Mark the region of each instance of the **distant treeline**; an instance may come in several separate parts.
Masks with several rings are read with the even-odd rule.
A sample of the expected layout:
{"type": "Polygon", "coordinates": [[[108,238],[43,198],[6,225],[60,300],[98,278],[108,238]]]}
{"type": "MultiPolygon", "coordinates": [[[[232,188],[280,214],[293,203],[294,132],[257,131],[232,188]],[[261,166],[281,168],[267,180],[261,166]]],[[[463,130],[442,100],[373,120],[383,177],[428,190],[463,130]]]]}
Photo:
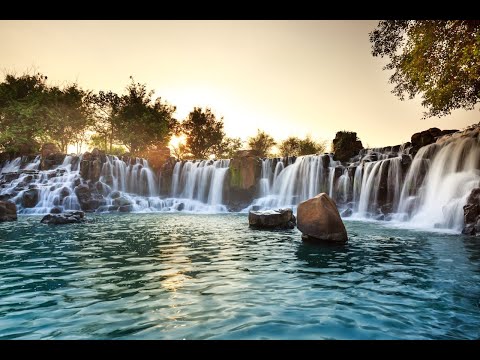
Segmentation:
{"type": "MultiPolygon", "coordinates": [[[[112,154],[128,153],[133,154],[141,154],[154,147],[167,145],[173,135],[185,135],[185,141],[172,148],[174,155],[180,159],[197,158],[206,158],[213,155],[218,158],[229,158],[244,145],[241,139],[227,137],[224,131],[223,117],[218,120],[208,107],[203,109],[196,106],[182,122],[173,117],[176,107],[154,97],[154,91],[147,89],[146,85],[134,81],[132,77],[123,94],[107,91],[94,92],[85,90],[75,83],[57,86],[47,84],[47,77],[39,73],[31,75],[26,73],[22,75],[7,74],[0,86],[0,152],[21,155],[38,153],[43,143],[51,142],[57,145],[61,151],[66,153],[69,145],[77,146],[77,153],[83,145],[98,148],[112,154]]],[[[246,147],[257,151],[260,157],[270,155],[270,151],[276,144],[280,156],[296,156],[324,152],[326,142],[318,142],[308,136],[304,139],[292,137],[278,143],[264,131],[258,130],[257,135],[248,139],[246,147]]]]}

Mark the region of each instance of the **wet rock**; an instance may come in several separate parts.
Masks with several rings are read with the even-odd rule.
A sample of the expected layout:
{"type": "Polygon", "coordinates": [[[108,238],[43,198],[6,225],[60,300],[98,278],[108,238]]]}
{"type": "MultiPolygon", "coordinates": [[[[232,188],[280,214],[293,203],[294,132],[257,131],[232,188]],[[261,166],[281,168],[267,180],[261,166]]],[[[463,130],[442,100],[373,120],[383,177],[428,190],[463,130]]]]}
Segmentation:
{"type": "Polygon", "coordinates": [[[17,209],[15,203],[8,201],[0,201],[0,222],[12,221],[16,221],[17,219],[17,209]]]}
{"type": "Polygon", "coordinates": [[[380,215],[376,215],[374,218],[375,220],[380,221],[384,221],[385,219],[385,215],[383,214],[378,214],[380,215]]]}
{"type": "Polygon", "coordinates": [[[119,207],[131,205],[133,203],[130,200],[122,196],[121,197],[115,198],[113,202],[114,205],[119,207]]]}
{"type": "Polygon", "coordinates": [[[133,211],[133,206],[131,205],[122,205],[124,206],[120,206],[118,209],[119,212],[129,212],[133,211]]]}
{"type": "Polygon", "coordinates": [[[71,192],[69,188],[65,187],[64,187],[60,190],[59,197],[60,195],[60,200],[62,200],[66,197],[69,196],[71,192]]]}
{"type": "Polygon", "coordinates": [[[69,211],[62,214],[48,214],[43,217],[41,221],[42,224],[56,225],[76,223],[80,223],[85,222],[84,215],[83,211],[69,211]]]}
{"type": "Polygon", "coordinates": [[[110,198],[112,199],[116,199],[120,197],[121,195],[122,194],[118,191],[114,191],[110,194],[110,198]]]}
{"type": "Polygon", "coordinates": [[[55,207],[50,210],[50,214],[58,214],[62,213],[62,211],[59,207],[55,207]]]}
{"type": "Polygon", "coordinates": [[[249,211],[249,226],[254,228],[277,229],[293,229],[296,223],[296,219],[293,213],[292,209],[279,209],[277,210],[253,211],[249,211]]]}
{"type": "Polygon", "coordinates": [[[353,213],[352,209],[350,208],[346,208],[348,209],[343,210],[341,214],[341,217],[350,217],[353,213]]]}
{"type": "Polygon", "coordinates": [[[39,199],[39,190],[35,188],[30,189],[23,192],[22,197],[21,203],[24,208],[33,208],[38,203],[39,199]]]}
{"type": "Polygon", "coordinates": [[[335,203],[327,194],[322,193],[312,198],[298,204],[297,214],[298,228],[304,235],[303,239],[307,238],[308,240],[317,241],[315,240],[338,242],[347,242],[348,239],[346,230],[335,203]]]}
{"type": "Polygon", "coordinates": [[[102,195],[97,192],[95,188],[91,189],[87,184],[79,184],[74,190],[81,208],[84,211],[91,212],[96,210],[100,206],[105,204],[105,200],[102,195]]]}
{"type": "Polygon", "coordinates": [[[461,233],[468,235],[480,235],[480,188],[474,188],[467,199],[466,205],[463,207],[464,213],[464,222],[465,226],[461,233]]]}
{"type": "Polygon", "coordinates": [[[183,211],[185,207],[185,204],[184,203],[180,203],[176,208],[177,211],[183,211]]]}
{"type": "Polygon", "coordinates": [[[102,164],[101,160],[97,159],[91,163],[90,178],[93,182],[97,182],[99,180],[101,173],[102,168],[102,164]]]}

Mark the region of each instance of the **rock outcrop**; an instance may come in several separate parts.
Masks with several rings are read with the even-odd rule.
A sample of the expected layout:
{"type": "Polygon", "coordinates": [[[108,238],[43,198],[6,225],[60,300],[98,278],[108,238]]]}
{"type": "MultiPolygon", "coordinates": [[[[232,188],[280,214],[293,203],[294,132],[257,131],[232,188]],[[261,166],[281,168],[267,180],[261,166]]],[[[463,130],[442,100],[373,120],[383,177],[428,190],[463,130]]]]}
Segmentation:
{"type": "Polygon", "coordinates": [[[336,133],[335,139],[333,141],[333,145],[334,159],[338,161],[346,162],[359,153],[363,148],[362,142],[357,138],[357,132],[351,132],[341,131],[336,133]]]}
{"type": "Polygon", "coordinates": [[[413,155],[422,147],[434,143],[439,137],[459,131],[457,130],[441,130],[437,128],[431,128],[426,130],[416,133],[411,136],[411,141],[412,149],[410,153],[413,155]]]}
{"type": "Polygon", "coordinates": [[[261,174],[262,161],[256,156],[256,152],[252,150],[239,150],[231,161],[230,164],[228,174],[228,182],[227,193],[229,210],[238,211],[249,205],[252,201],[256,193],[258,180],[261,174]]]}
{"type": "Polygon", "coordinates": [[[100,179],[101,172],[103,165],[106,161],[106,157],[105,152],[96,148],[90,153],[88,152],[84,153],[82,160],[80,164],[80,173],[83,179],[87,180],[91,180],[92,182],[96,182],[100,179]]]}
{"type": "Polygon", "coordinates": [[[99,207],[106,204],[104,197],[99,193],[97,188],[89,184],[80,184],[75,187],[74,191],[77,197],[79,203],[82,210],[86,212],[93,212],[99,207]]]}
{"type": "Polygon", "coordinates": [[[318,240],[325,241],[345,243],[348,239],[346,230],[334,201],[326,193],[322,193],[312,198],[307,200],[299,204],[297,210],[297,227],[303,234],[305,240],[310,240],[314,241],[318,240]]]}
{"type": "Polygon", "coordinates": [[[39,199],[39,192],[40,192],[38,188],[30,188],[32,189],[25,190],[22,195],[21,203],[24,208],[33,208],[38,203],[39,199]]]}
{"type": "Polygon", "coordinates": [[[40,170],[49,170],[58,165],[62,164],[63,161],[66,155],[61,153],[55,144],[51,143],[47,143],[42,146],[41,151],[41,155],[40,170]]]}
{"type": "Polygon", "coordinates": [[[158,171],[159,183],[160,195],[167,196],[171,194],[172,182],[173,171],[177,160],[173,157],[169,157],[160,168],[159,173],[158,171]]]}
{"type": "Polygon", "coordinates": [[[249,211],[249,226],[254,228],[277,229],[293,229],[296,223],[296,219],[293,213],[292,209],[279,209],[277,210],[255,211],[249,211]]]}
{"type": "Polygon", "coordinates": [[[81,223],[85,222],[84,213],[81,211],[68,211],[61,214],[48,214],[43,217],[41,221],[42,224],[56,225],[76,223],[81,223]]]}
{"type": "Polygon", "coordinates": [[[0,201],[0,222],[11,221],[16,221],[17,219],[17,209],[15,204],[9,201],[0,201]]]}
{"type": "Polygon", "coordinates": [[[468,198],[466,204],[463,208],[464,212],[464,227],[462,233],[466,235],[476,235],[480,236],[480,188],[473,189],[468,198]]]}

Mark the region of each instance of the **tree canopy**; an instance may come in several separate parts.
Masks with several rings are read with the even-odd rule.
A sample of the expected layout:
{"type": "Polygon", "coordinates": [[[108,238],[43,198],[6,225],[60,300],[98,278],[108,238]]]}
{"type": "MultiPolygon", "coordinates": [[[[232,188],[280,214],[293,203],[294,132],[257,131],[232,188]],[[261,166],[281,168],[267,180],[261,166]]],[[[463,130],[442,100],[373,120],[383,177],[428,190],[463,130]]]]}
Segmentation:
{"type": "Polygon", "coordinates": [[[116,131],[117,140],[124,144],[132,154],[136,154],[147,149],[152,145],[165,144],[169,143],[171,131],[176,127],[176,121],[173,117],[176,108],[175,107],[162,102],[160,97],[153,99],[154,90],[148,91],[145,84],[135,83],[131,76],[131,82],[126,89],[126,94],[121,97],[118,107],[115,111],[115,118],[114,123],[118,124],[116,131]]]}
{"type": "Polygon", "coordinates": [[[270,135],[263,131],[257,128],[257,135],[248,139],[248,145],[251,150],[255,150],[258,154],[258,156],[262,157],[266,157],[269,153],[271,148],[276,145],[275,140],[270,135]]]}
{"type": "Polygon", "coordinates": [[[480,20],[423,20],[419,21],[407,20],[386,20],[379,22],[375,30],[370,33],[370,39],[373,56],[388,57],[390,62],[383,68],[395,71],[390,77],[390,82],[396,86],[391,91],[403,101],[406,95],[411,99],[418,95],[422,97],[422,105],[429,110],[424,113],[424,117],[441,116],[450,114],[452,110],[460,108],[472,110],[480,98],[480,20]]]}
{"type": "Polygon", "coordinates": [[[223,117],[217,120],[211,109],[207,107],[204,111],[199,107],[195,107],[193,111],[189,113],[187,117],[179,126],[177,131],[182,132],[187,136],[186,147],[193,157],[198,159],[205,158],[214,153],[220,146],[225,137],[224,128],[223,117]]]}
{"type": "Polygon", "coordinates": [[[314,140],[308,135],[304,140],[294,136],[291,136],[284,140],[279,144],[279,150],[281,156],[301,156],[305,155],[323,153],[325,150],[325,142],[318,142],[314,140]]]}

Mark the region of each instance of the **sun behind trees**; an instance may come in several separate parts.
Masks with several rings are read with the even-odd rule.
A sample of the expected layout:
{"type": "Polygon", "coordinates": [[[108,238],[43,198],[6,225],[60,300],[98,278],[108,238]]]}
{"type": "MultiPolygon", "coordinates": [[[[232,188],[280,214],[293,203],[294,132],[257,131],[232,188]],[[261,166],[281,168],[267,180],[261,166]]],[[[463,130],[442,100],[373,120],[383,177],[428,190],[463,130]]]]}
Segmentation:
{"type": "Polygon", "coordinates": [[[55,143],[61,151],[66,153],[68,145],[77,145],[77,152],[81,145],[90,140],[92,144],[108,152],[124,152],[124,147],[132,154],[138,154],[153,146],[166,145],[177,122],[173,117],[175,107],[162,102],[160,98],[153,98],[153,90],[148,92],[145,84],[135,83],[132,77],[130,83],[126,88],[125,94],[119,95],[111,91],[101,91],[97,94],[83,90],[76,84],[68,84],[63,87],[46,85],[47,77],[38,73],[33,75],[25,74],[18,76],[11,74],[6,75],[4,82],[0,83],[0,150],[13,154],[34,154],[38,152],[42,143],[49,142],[55,143]]]}
{"type": "MultiPolygon", "coordinates": [[[[13,155],[32,155],[38,153],[42,144],[49,142],[55,143],[63,153],[67,153],[69,146],[76,145],[78,154],[83,146],[88,144],[91,148],[95,147],[109,154],[120,155],[127,153],[137,156],[144,156],[149,150],[167,146],[174,135],[180,141],[169,143],[174,156],[180,160],[217,158],[218,159],[231,159],[243,145],[243,139],[225,136],[223,117],[217,118],[210,108],[195,107],[183,121],[179,122],[173,117],[176,107],[163,101],[160,97],[154,98],[154,90],[148,90],[146,85],[134,81],[132,76],[122,95],[111,91],[100,91],[96,93],[84,90],[76,83],[67,84],[62,87],[47,84],[47,77],[38,73],[33,75],[25,74],[18,76],[8,73],[0,86],[0,151],[13,155]]],[[[325,143],[313,141],[309,136],[303,139],[291,137],[279,143],[280,156],[296,156],[319,153],[325,151],[325,143]]],[[[256,135],[248,139],[248,148],[255,150],[260,157],[272,156],[271,150],[277,144],[273,137],[258,128],[256,135]]]]}

